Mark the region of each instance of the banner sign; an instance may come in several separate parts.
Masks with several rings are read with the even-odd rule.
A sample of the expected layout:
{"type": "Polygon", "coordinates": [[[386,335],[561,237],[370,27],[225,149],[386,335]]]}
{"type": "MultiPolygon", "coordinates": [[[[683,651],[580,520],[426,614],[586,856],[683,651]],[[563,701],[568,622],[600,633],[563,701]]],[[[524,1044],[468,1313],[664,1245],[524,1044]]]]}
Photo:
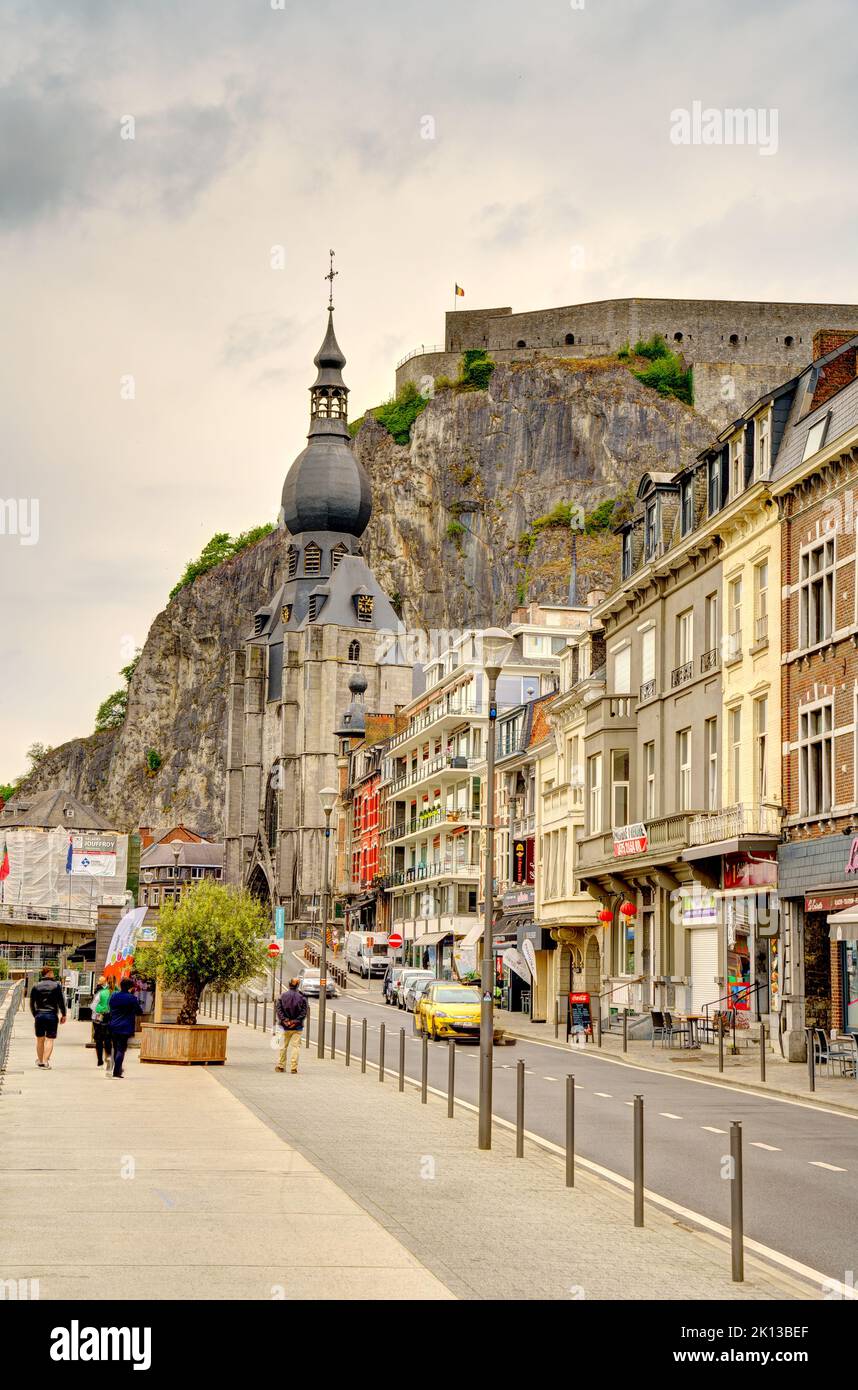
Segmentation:
{"type": "Polygon", "coordinates": [[[274,918],[275,940],[283,940],[285,933],[285,906],[276,906],[274,910],[274,918]]]}
{"type": "Polygon", "coordinates": [[[642,823],[634,823],[613,830],[613,850],[615,858],[646,852],[648,845],[647,827],[642,823]]]}
{"type": "Polygon", "coordinates": [[[108,950],[104,973],[109,978],[119,980],[132,965],[134,952],[143,922],[148,909],[142,906],[130,910],[123,915],[116,927],[108,950]]]}
{"type": "Polygon", "coordinates": [[[703,924],[717,924],[719,916],[717,896],[713,893],[698,893],[691,895],[682,895],[682,925],[691,926],[703,924]]]}
{"type": "Polygon", "coordinates": [[[531,975],[524,957],[516,947],[511,947],[504,951],[502,958],[504,966],[508,969],[513,971],[523,979],[527,984],[531,984],[531,975]]]}
{"type": "Polygon", "coordinates": [[[535,982],[537,973],[535,951],[533,941],[527,936],[522,942],[521,950],[532,978],[535,982]]]}
{"type": "Polygon", "coordinates": [[[66,873],[105,877],[112,877],[116,876],[117,858],[117,835],[94,832],[72,832],[69,837],[69,843],[66,867],[66,873]]]}

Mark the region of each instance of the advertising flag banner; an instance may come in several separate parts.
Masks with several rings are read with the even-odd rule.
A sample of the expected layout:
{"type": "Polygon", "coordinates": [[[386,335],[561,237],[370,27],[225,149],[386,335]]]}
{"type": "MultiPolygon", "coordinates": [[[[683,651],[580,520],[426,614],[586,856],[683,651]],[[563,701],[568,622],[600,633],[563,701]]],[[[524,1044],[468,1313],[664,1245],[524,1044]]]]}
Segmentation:
{"type": "Polygon", "coordinates": [[[104,973],[108,978],[118,980],[126,973],[133,963],[134,951],[147,910],[146,906],[131,909],[123,915],[116,927],[108,950],[104,973]]]}
{"type": "Polygon", "coordinates": [[[531,984],[531,975],[527,963],[519,950],[513,946],[504,951],[502,959],[504,966],[513,971],[523,979],[527,984],[531,984]]]}
{"type": "Polygon", "coordinates": [[[95,877],[112,877],[116,876],[117,856],[117,835],[97,832],[77,832],[70,835],[69,846],[69,857],[67,861],[66,871],[75,874],[85,874],[95,877]]]}

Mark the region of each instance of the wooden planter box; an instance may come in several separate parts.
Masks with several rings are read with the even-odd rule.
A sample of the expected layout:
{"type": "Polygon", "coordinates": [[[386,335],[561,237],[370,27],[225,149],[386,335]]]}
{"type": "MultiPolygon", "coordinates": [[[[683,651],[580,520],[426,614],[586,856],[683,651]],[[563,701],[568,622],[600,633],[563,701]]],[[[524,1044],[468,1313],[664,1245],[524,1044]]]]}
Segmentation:
{"type": "Polygon", "coordinates": [[[226,1059],[227,1026],[208,1024],[184,1025],[173,1023],[146,1023],[141,1030],[142,1040],[140,1062],[158,1062],[182,1064],[224,1064],[226,1059]]]}

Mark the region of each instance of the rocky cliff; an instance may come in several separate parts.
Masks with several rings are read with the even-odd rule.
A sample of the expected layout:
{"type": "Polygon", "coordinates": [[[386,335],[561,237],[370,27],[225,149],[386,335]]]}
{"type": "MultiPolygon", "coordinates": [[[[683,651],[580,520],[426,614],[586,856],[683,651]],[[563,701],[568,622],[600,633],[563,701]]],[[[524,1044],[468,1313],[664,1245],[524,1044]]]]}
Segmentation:
{"type": "MultiPolygon", "coordinates": [[[[354,442],[373,482],[374,512],[366,542],[367,556],[388,592],[399,600],[407,626],[428,629],[503,622],[522,598],[565,599],[568,589],[570,533],[566,526],[533,525],[563,502],[591,509],[604,498],[625,496],[646,468],[676,469],[706,443],[712,429],[689,407],[651,392],[614,360],[587,362],[545,362],[497,367],[487,391],[440,389],[414,423],[410,445],[397,445],[379,422],[368,415],[354,442]]],[[[254,610],[278,585],[286,546],[276,531],[180,591],[153,623],[131,682],[126,723],[119,729],[74,740],[54,750],[37,768],[28,787],[66,786],[121,827],[176,822],[222,833],[226,723],[226,682],[230,655],[250,629],[254,610]],[[151,749],[162,759],[154,774],[145,761],[151,749]]],[[[610,537],[598,536],[580,541],[581,588],[609,583],[615,552],[610,537]]],[[[272,497],[281,481],[272,477],[272,497]]]]}

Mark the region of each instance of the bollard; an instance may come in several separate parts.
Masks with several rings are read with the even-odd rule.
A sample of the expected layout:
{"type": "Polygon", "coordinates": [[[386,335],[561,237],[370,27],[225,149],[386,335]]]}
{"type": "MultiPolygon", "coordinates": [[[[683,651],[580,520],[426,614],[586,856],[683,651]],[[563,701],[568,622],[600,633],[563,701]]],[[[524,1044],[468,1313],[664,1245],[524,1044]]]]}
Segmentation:
{"type": "Polygon", "coordinates": [[[643,1099],[642,1095],[635,1095],[634,1101],[634,1227],[643,1227],[644,1223],[644,1141],[643,1126],[644,1122],[643,1099]]]}
{"type": "Polygon", "coordinates": [[[306,1038],[306,1048],[309,1049],[311,1041],[311,1024],[312,1018],[310,1010],[308,1005],[308,1010],[306,1018],[307,1019],[306,1038]]]}
{"type": "Polygon", "coordinates": [[[254,1001],[254,1021],[253,1025],[255,1031],[258,1025],[258,997],[254,1001]]]}
{"type": "Polygon", "coordinates": [[[760,1078],[762,1082],[766,1081],[766,1026],[761,1021],[760,1026],[760,1078]]]}
{"type": "Polygon", "coordinates": [[[574,1126],[575,1088],[574,1075],[568,1074],[566,1080],[566,1187],[574,1187],[574,1126]]]}
{"type": "Polygon", "coordinates": [[[628,1047],[628,1008],[626,1007],[623,1011],[623,1040],[622,1049],[624,1053],[627,1053],[628,1047]]]}
{"type": "Polygon", "coordinates": [[[267,1000],[263,1000],[263,1015],[262,1028],[263,1032],[267,1032],[267,1000]]]}
{"type": "Polygon", "coordinates": [[[718,1039],[718,1068],[720,1074],[724,1069],[724,1038],[723,1019],[721,1015],[717,1015],[718,1039]]]}
{"type": "Polygon", "coordinates": [[[741,1122],[731,1122],[730,1135],[731,1165],[731,1232],[732,1282],[743,1282],[744,1278],[743,1211],[742,1129],[741,1122]]]}
{"type": "Polygon", "coordinates": [[[555,1040],[557,1040],[559,1036],[559,1003],[555,998],[554,1011],[554,1032],[555,1040]]]}
{"type": "Polygon", "coordinates": [[[228,1020],[231,1024],[232,1020],[233,999],[232,992],[230,992],[229,997],[229,1016],[228,1020]]]}
{"type": "Polygon", "coordinates": [[[245,993],[245,1026],[249,1026],[249,1007],[250,1001],[249,994],[245,993]]]}
{"type": "Polygon", "coordinates": [[[379,1052],[379,1080],[382,1084],[384,1080],[385,1054],[385,1024],[383,1021],[380,1025],[379,1052]]]}
{"type": "Polygon", "coordinates": [[[516,1158],[522,1158],[524,1153],[524,1109],[525,1087],[525,1061],[521,1058],[517,1064],[516,1091],[516,1158]]]}
{"type": "Polygon", "coordinates": [[[350,1064],[351,1044],[351,1033],[352,1019],[351,1014],[347,1015],[346,1030],[345,1055],[345,1064],[347,1068],[350,1064]]]}
{"type": "Polygon", "coordinates": [[[335,1058],[336,1044],[336,1028],[337,1024],[336,1019],[336,1013],[332,1011],[331,1020],[331,1039],[330,1056],[332,1060],[335,1058]]]}
{"type": "Polygon", "coordinates": [[[448,1040],[448,1085],[447,1114],[448,1118],[454,1118],[455,1098],[455,1042],[452,1038],[448,1040]]]}
{"type": "Polygon", "coordinates": [[[737,1012],[735,1008],[731,1010],[732,1016],[732,1036],[731,1055],[735,1056],[739,1055],[739,1051],[736,1039],[736,1032],[737,1012]]]}
{"type": "Polygon", "coordinates": [[[421,1103],[427,1104],[428,1088],[428,1037],[424,1029],[422,1036],[421,1077],[421,1103]]]}
{"type": "Polygon", "coordinates": [[[807,1046],[808,1076],[810,1092],[815,1092],[816,1087],[815,1066],[815,1055],[814,1036],[812,1030],[806,1030],[807,1046]]]}
{"type": "Polygon", "coordinates": [[[399,1064],[398,1087],[400,1092],[404,1092],[405,1082],[405,1054],[406,1048],[405,1029],[401,1027],[399,1038],[399,1064]]]}
{"type": "Polygon", "coordinates": [[[597,1012],[597,1046],[600,1050],[602,1047],[602,1025],[601,1002],[601,996],[598,997],[597,1012]]]}
{"type": "Polygon", "coordinates": [[[362,1020],[362,1026],[361,1030],[362,1034],[361,1047],[361,1073],[366,1073],[367,1041],[367,1020],[364,1016],[362,1020]]]}

